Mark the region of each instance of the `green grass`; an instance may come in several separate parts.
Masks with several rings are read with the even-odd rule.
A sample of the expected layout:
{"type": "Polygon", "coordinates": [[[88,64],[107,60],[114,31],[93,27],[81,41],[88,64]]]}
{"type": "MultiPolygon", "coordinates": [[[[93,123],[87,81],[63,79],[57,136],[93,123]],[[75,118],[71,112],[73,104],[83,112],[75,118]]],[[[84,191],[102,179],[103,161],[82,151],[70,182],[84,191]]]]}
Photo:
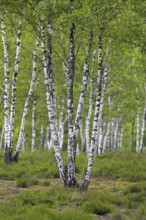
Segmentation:
{"type": "MultiPolygon", "coordinates": [[[[45,151],[37,151],[33,153],[31,152],[21,153],[18,165],[14,163],[7,165],[3,163],[3,152],[0,152],[0,219],[5,220],[35,220],[43,219],[46,220],[50,219],[53,220],[79,220],[89,220],[104,219],[106,215],[109,220],[135,220],[146,219],[146,155],[126,152],[109,153],[95,157],[94,165],[91,179],[91,183],[88,191],[82,192],[77,189],[67,189],[63,188],[58,172],[53,152],[45,151]]],[[[78,182],[81,183],[85,174],[87,161],[86,154],[82,153],[76,160],[76,170],[78,182]]],[[[67,160],[66,153],[62,153],[64,160],[67,160]]]]}

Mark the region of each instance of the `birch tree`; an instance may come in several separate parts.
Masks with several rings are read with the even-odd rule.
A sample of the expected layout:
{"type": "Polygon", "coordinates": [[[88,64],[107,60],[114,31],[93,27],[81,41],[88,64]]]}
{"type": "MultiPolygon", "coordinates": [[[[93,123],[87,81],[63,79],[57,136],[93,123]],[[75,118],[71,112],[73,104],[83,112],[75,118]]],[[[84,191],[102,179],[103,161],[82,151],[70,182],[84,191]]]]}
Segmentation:
{"type": "Polygon", "coordinates": [[[2,17],[2,39],[4,51],[4,63],[5,81],[5,85],[4,104],[5,118],[4,122],[5,132],[5,162],[8,163],[12,161],[12,147],[13,139],[14,121],[15,115],[16,97],[16,93],[17,77],[19,69],[20,54],[21,48],[21,34],[22,20],[21,16],[19,17],[18,26],[18,30],[16,42],[16,52],[14,68],[12,83],[11,101],[11,105],[10,106],[9,101],[10,77],[10,73],[8,69],[9,68],[8,51],[8,47],[6,37],[5,18],[4,20],[5,14],[3,14],[2,17]]]}
{"type": "Polygon", "coordinates": [[[90,177],[92,169],[93,164],[94,154],[96,148],[95,144],[97,132],[97,126],[99,115],[100,104],[101,96],[101,86],[103,74],[103,69],[102,50],[102,36],[100,33],[98,40],[98,73],[97,80],[96,97],[95,108],[94,115],[92,131],[91,141],[90,145],[90,149],[89,153],[88,162],[87,170],[84,181],[81,188],[84,190],[86,190],[88,188],[90,181],[90,177]]]}
{"type": "Polygon", "coordinates": [[[60,177],[65,187],[67,184],[67,180],[64,171],[64,167],[60,151],[59,135],[56,127],[57,122],[56,113],[56,109],[54,108],[54,104],[51,92],[51,89],[55,90],[54,89],[52,84],[50,89],[49,86],[50,82],[50,78],[48,75],[48,69],[47,62],[48,62],[46,54],[46,48],[44,36],[44,27],[42,17],[40,20],[41,42],[42,52],[43,65],[44,73],[44,84],[46,96],[46,100],[48,112],[49,121],[50,127],[51,135],[53,142],[55,154],[56,161],[58,166],[60,177]]]}
{"type": "Polygon", "coordinates": [[[24,131],[28,109],[30,102],[32,96],[35,83],[36,75],[36,68],[37,52],[39,44],[39,39],[37,38],[35,47],[33,57],[33,61],[32,74],[30,86],[27,98],[26,99],[24,107],[23,114],[21,121],[20,129],[17,143],[15,151],[13,158],[14,161],[17,162],[18,162],[18,158],[21,147],[22,141],[23,141],[24,131]]]}

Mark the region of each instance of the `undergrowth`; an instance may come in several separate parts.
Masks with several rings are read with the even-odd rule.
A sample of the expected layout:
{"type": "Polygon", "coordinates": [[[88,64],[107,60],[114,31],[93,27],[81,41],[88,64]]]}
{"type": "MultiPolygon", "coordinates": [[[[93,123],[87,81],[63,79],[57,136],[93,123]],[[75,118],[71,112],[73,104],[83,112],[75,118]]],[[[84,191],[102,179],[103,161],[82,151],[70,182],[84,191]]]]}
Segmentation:
{"type": "MultiPolygon", "coordinates": [[[[146,162],[145,155],[133,153],[125,152],[107,153],[103,155],[95,157],[93,170],[91,178],[91,183],[88,192],[82,192],[77,189],[64,189],[60,180],[58,171],[53,152],[45,151],[41,151],[21,153],[18,164],[13,163],[8,165],[4,164],[3,159],[3,152],[0,152],[0,180],[14,181],[16,188],[20,189],[15,195],[12,191],[12,196],[8,198],[7,193],[8,187],[5,194],[2,187],[1,191],[3,192],[0,196],[0,219],[5,220],[35,220],[41,219],[48,220],[71,220],[69,219],[78,220],[102,219],[102,217],[107,216],[109,220],[132,220],[146,219],[146,162]],[[8,200],[4,200],[6,196],[8,200]]],[[[81,183],[86,172],[87,159],[86,154],[83,153],[76,158],[76,172],[78,181],[81,183]]],[[[63,151],[62,155],[65,161],[67,161],[67,155],[63,151]]]]}

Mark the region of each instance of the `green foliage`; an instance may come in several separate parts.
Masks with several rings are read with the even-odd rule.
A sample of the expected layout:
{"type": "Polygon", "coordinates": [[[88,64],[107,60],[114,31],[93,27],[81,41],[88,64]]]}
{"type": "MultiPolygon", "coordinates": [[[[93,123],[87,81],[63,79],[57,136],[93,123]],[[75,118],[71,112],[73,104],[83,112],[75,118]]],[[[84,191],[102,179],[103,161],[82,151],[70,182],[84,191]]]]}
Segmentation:
{"type": "Polygon", "coordinates": [[[102,178],[102,177],[110,179],[116,179],[120,178],[122,180],[135,181],[139,181],[146,180],[146,166],[145,155],[141,154],[140,155],[136,153],[131,153],[127,151],[124,152],[108,153],[102,156],[97,156],[97,158],[94,165],[92,175],[94,177],[102,178]]]}
{"type": "Polygon", "coordinates": [[[22,178],[16,179],[16,186],[19,187],[27,188],[28,186],[37,185],[38,184],[38,180],[34,177],[29,178],[26,176],[27,177],[23,176],[22,178]]]}

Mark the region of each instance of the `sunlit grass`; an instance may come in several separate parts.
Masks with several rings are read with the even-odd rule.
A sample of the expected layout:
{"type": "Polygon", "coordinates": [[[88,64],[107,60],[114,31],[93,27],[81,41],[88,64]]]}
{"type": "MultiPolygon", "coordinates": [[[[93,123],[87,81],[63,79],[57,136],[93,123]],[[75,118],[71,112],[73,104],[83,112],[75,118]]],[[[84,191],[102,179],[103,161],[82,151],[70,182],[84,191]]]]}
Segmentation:
{"type": "MultiPolygon", "coordinates": [[[[101,216],[108,216],[109,219],[114,220],[146,219],[146,162],[145,155],[133,153],[125,152],[107,153],[103,155],[95,157],[93,170],[91,178],[91,183],[87,192],[82,192],[78,189],[65,189],[62,184],[59,175],[55,159],[54,158],[54,152],[42,150],[43,151],[29,152],[21,152],[20,155],[19,162],[6,165],[3,161],[3,152],[0,152],[0,178],[1,182],[0,205],[0,219],[5,220],[24,220],[45,219],[60,220],[58,219],[67,220],[71,219],[76,220],[81,219],[85,220],[96,219],[101,219],[101,216]],[[10,180],[14,183],[11,191],[8,183],[10,180]],[[9,191],[9,196],[7,195],[7,191],[9,191]],[[2,180],[7,180],[6,182],[2,180]]],[[[87,157],[85,153],[83,153],[76,158],[76,171],[78,182],[81,184],[86,173],[87,157]]],[[[67,155],[64,151],[62,155],[65,161],[67,161],[67,155]]]]}

